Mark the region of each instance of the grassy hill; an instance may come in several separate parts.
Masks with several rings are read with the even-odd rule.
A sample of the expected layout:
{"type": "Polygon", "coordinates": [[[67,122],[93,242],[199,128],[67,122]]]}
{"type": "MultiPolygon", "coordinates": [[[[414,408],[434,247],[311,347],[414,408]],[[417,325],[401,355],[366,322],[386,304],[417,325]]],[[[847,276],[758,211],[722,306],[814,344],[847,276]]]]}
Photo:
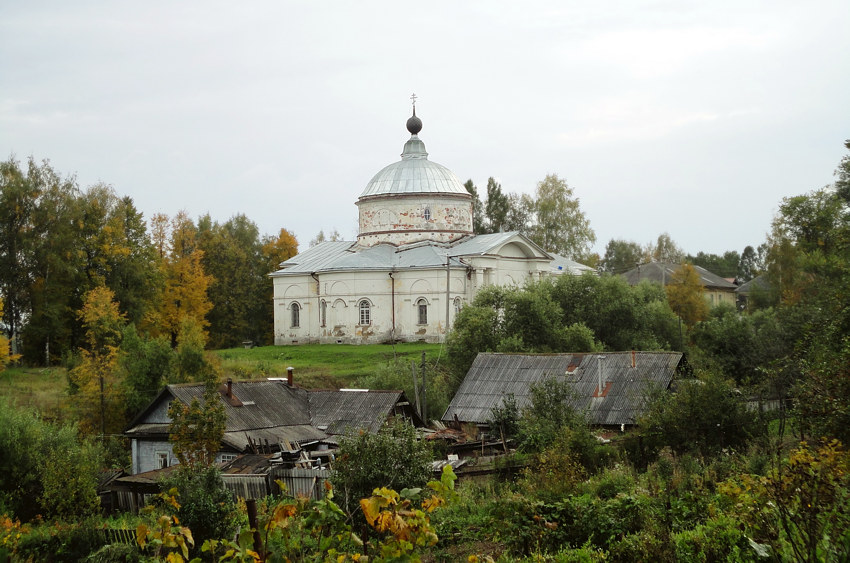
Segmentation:
{"type": "Polygon", "coordinates": [[[382,344],[368,345],[329,345],[271,346],[248,349],[237,348],[215,351],[221,359],[224,373],[228,376],[236,378],[269,377],[285,377],[287,367],[293,366],[297,385],[309,388],[324,388],[356,386],[359,379],[373,374],[376,369],[397,358],[408,362],[421,360],[422,351],[426,353],[428,362],[432,364],[441,354],[441,344],[406,343],[393,345],[382,344]]]}
{"type": "MultiPolygon", "coordinates": [[[[396,358],[409,362],[415,360],[418,364],[424,351],[431,367],[438,358],[445,359],[440,344],[406,343],[393,346],[382,344],[357,346],[351,345],[329,345],[271,346],[248,349],[238,348],[213,351],[221,360],[223,376],[238,379],[249,379],[267,377],[286,377],[286,367],[293,366],[297,385],[307,388],[332,388],[357,386],[359,381],[396,358]]],[[[59,367],[43,368],[13,367],[0,373],[0,400],[7,399],[15,406],[35,409],[47,420],[63,420],[68,418],[68,382],[65,368],[59,367]]]]}

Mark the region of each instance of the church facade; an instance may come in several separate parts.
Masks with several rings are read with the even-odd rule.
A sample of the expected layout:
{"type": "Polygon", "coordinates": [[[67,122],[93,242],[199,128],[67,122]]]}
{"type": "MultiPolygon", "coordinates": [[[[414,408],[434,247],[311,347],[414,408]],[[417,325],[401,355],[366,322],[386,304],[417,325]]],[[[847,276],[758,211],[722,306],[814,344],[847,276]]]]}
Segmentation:
{"type": "Polygon", "coordinates": [[[271,274],[274,286],[274,332],[276,345],[315,343],[374,343],[396,341],[438,341],[444,337],[461,308],[485,285],[515,285],[563,273],[578,273],[591,269],[545,251],[519,232],[474,235],[472,231],[473,204],[471,196],[451,170],[429,160],[424,144],[418,136],[423,124],[415,114],[406,122],[411,137],[405,144],[400,160],[382,169],[370,181],[356,202],[359,212],[358,240],[323,242],[282,263],[279,270],[271,274]]]}

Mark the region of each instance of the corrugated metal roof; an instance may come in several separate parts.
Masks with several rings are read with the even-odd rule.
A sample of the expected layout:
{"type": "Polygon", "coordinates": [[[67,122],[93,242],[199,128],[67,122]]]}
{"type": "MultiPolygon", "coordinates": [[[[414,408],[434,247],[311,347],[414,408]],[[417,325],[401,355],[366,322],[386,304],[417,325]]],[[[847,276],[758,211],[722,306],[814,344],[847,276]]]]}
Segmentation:
{"type": "MultiPolygon", "coordinates": [[[[636,285],[642,281],[647,280],[656,283],[660,283],[669,284],[672,278],[673,273],[681,267],[681,264],[651,262],[640,266],[620,275],[631,285],[636,285]]],[[[736,286],[723,278],[697,265],[692,265],[699,276],[701,284],[705,287],[717,289],[735,290],[736,286]]]]}
{"type": "Polygon", "coordinates": [[[404,397],[403,391],[359,390],[350,391],[336,390],[315,390],[308,393],[313,425],[324,430],[327,434],[339,435],[356,430],[364,430],[374,433],[378,431],[389,416],[393,414],[395,405],[404,397]]]}
{"type": "Polygon", "coordinates": [[[683,355],[678,352],[635,352],[636,367],[632,368],[632,352],[603,353],[603,397],[596,397],[598,385],[597,370],[597,354],[559,354],[533,355],[480,353],[476,358],[442,418],[446,423],[457,419],[462,422],[486,423],[491,416],[492,409],[501,405],[505,396],[513,394],[520,409],[529,404],[531,387],[551,378],[557,378],[571,384],[576,393],[573,407],[586,413],[589,423],[596,425],[634,424],[651,393],[668,388],[683,355]]]}

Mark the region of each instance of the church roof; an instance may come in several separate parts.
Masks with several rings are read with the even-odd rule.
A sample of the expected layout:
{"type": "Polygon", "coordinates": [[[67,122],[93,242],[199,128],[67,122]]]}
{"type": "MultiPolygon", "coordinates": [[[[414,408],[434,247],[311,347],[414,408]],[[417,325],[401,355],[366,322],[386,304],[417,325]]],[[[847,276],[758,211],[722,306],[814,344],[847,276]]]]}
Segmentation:
{"type": "Polygon", "coordinates": [[[381,244],[364,248],[351,241],[337,241],[321,243],[282,263],[281,269],[270,275],[274,277],[328,271],[373,269],[378,270],[445,267],[447,253],[451,258],[452,266],[459,267],[465,266],[458,258],[466,256],[478,256],[498,253],[506,244],[519,242],[523,243],[527,253],[526,258],[551,259],[550,255],[544,252],[526,237],[518,232],[507,232],[467,237],[455,245],[425,241],[397,247],[389,244],[381,244]]]}
{"type": "Polygon", "coordinates": [[[360,196],[360,198],[384,195],[435,194],[453,194],[471,197],[458,178],[451,170],[437,163],[429,161],[425,146],[417,134],[421,128],[421,120],[415,116],[415,109],[414,114],[408,122],[408,130],[413,134],[405,144],[401,155],[402,160],[389,165],[378,172],[370,181],[360,196]]]}

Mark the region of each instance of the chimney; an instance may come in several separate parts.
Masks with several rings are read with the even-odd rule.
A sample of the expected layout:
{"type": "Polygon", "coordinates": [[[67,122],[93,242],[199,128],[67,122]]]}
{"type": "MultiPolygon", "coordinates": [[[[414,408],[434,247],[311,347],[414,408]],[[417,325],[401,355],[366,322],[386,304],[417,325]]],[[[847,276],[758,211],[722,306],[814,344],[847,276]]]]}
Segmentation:
{"type": "Polygon", "coordinates": [[[288,386],[293,387],[294,385],[294,378],[293,376],[294,368],[290,366],[291,367],[287,367],[287,382],[288,386]]]}
{"type": "Polygon", "coordinates": [[[232,378],[228,378],[227,381],[227,388],[226,395],[228,398],[232,398],[232,378]]]}

